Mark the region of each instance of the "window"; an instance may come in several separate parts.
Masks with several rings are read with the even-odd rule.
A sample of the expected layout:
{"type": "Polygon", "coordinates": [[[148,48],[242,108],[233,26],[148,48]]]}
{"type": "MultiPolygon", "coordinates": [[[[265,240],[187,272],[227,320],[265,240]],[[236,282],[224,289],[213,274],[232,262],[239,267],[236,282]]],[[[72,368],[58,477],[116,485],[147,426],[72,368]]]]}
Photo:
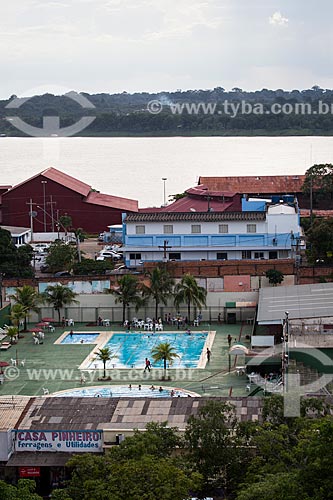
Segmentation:
{"type": "Polygon", "coordinates": [[[219,227],[219,233],[228,233],[228,224],[220,224],[219,227]]]}
{"type": "Polygon", "coordinates": [[[228,256],[227,252],[218,252],[216,255],[216,259],[219,260],[228,260],[228,256]]]}
{"type": "Polygon", "coordinates": [[[164,234],[173,234],[173,225],[165,225],[164,224],[163,229],[164,234]]]}
{"type": "Polygon", "coordinates": [[[145,226],[143,225],[137,225],[136,228],[136,234],[145,234],[145,226]]]}
{"type": "Polygon", "coordinates": [[[276,259],[278,258],[278,254],[277,251],[269,251],[269,259],[276,259]]]}
{"type": "Polygon", "coordinates": [[[251,259],[251,251],[249,250],[244,250],[246,251],[242,251],[242,259],[251,259]]]}
{"type": "Polygon", "coordinates": [[[288,258],[289,256],[289,251],[287,250],[280,250],[279,253],[279,257],[282,258],[288,258]]]}
{"type": "Polygon", "coordinates": [[[201,233],[201,225],[199,224],[194,224],[196,225],[191,225],[191,233],[196,234],[201,233]]]}
{"type": "Polygon", "coordinates": [[[257,259],[264,259],[264,252],[254,252],[254,258],[257,259]]]}
{"type": "Polygon", "coordinates": [[[256,233],[256,224],[247,224],[247,233],[256,233]]]}
{"type": "Polygon", "coordinates": [[[179,252],[170,252],[169,255],[169,260],[181,260],[181,253],[179,252]]]}
{"type": "Polygon", "coordinates": [[[141,260],[141,253],[130,253],[130,260],[141,260]]]}

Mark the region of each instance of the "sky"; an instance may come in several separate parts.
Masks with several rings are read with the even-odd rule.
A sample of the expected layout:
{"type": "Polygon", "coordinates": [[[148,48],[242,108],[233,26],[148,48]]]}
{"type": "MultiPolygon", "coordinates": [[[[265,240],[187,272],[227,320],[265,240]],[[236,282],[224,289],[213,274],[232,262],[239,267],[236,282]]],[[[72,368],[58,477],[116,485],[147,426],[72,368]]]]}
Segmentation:
{"type": "Polygon", "coordinates": [[[333,14],[333,0],[314,2],[307,0],[20,0],[8,1],[2,0],[0,8],[0,55],[2,74],[0,85],[0,98],[7,98],[13,94],[24,96],[45,92],[63,93],[69,90],[97,93],[170,91],[178,89],[206,89],[221,86],[227,89],[239,87],[245,90],[309,88],[316,84],[324,88],[333,88],[333,31],[330,24],[333,14]]]}

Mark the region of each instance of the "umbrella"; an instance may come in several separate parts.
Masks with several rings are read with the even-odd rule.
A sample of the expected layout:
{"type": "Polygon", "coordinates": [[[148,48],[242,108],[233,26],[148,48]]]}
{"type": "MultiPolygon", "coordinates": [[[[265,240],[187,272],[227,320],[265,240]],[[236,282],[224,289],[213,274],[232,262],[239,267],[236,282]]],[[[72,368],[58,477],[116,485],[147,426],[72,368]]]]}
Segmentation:
{"type": "Polygon", "coordinates": [[[40,322],[36,324],[36,327],[43,327],[41,328],[49,326],[49,322],[40,322]]]}
{"type": "Polygon", "coordinates": [[[5,367],[10,366],[10,364],[8,362],[4,361],[0,361],[0,372],[2,375],[3,371],[2,369],[5,367]]]}
{"type": "Polygon", "coordinates": [[[42,331],[40,327],[34,327],[36,328],[32,328],[27,331],[34,333],[42,332],[42,331]]]}
{"type": "Polygon", "coordinates": [[[42,318],[42,322],[47,322],[49,323],[58,321],[56,319],[48,317],[44,317],[46,318],[42,318]]]}

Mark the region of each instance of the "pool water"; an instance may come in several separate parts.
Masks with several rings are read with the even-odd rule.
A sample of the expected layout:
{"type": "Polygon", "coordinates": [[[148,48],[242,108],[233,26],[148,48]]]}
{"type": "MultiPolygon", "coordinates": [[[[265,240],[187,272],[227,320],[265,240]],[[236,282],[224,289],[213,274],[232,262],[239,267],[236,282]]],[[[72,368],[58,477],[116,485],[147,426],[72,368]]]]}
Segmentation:
{"type": "MultiPolygon", "coordinates": [[[[179,357],[175,358],[171,366],[173,368],[197,368],[208,334],[208,332],[197,332],[190,335],[185,333],[152,333],[114,334],[105,346],[109,348],[114,358],[107,362],[107,368],[144,368],[145,364],[145,357],[149,358],[152,364],[152,368],[163,368],[163,361],[156,363],[153,362],[151,352],[154,347],[161,343],[170,343],[170,344],[179,357]]],[[[94,360],[91,364],[90,368],[102,368],[102,362],[94,360]]]]}
{"type": "Polygon", "coordinates": [[[103,386],[80,389],[75,389],[52,394],[52,396],[61,397],[136,397],[153,398],[177,397],[200,396],[195,393],[185,391],[180,389],[164,388],[161,392],[158,385],[153,391],[149,386],[142,385],[140,390],[137,385],[133,385],[130,389],[129,386],[103,386]],[[173,389],[173,395],[170,394],[173,389]]]}
{"type": "Polygon", "coordinates": [[[87,333],[81,333],[73,332],[73,335],[68,334],[61,342],[61,344],[91,344],[96,343],[96,340],[99,335],[99,333],[95,333],[91,334],[87,333]]]}

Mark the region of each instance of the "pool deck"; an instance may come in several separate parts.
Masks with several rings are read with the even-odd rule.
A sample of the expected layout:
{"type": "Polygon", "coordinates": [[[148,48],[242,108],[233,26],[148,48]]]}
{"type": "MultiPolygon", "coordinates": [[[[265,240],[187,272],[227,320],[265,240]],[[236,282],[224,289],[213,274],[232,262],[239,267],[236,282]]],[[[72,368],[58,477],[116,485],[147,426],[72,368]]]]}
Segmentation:
{"type": "MultiPolygon", "coordinates": [[[[68,329],[58,328],[52,333],[46,333],[43,343],[38,345],[34,344],[31,333],[23,332],[18,342],[9,349],[0,353],[0,360],[10,362],[12,358],[17,361],[17,370],[13,367],[6,371],[5,382],[0,385],[0,395],[43,395],[45,388],[51,393],[76,388],[100,385],[144,385],[151,384],[182,388],[205,396],[247,396],[246,387],[248,383],[245,375],[237,375],[235,367],[244,365],[244,358],[231,356],[231,372],[228,372],[229,361],[227,335],[231,335],[233,339],[241,340],[243,344],[248,345],[250,341],[245,338],[251,334],[251,325],[241,324],[231,325],[202,323],[199,327],[190,329],[194,332],[199,332],[203,331],[216,332],[212,341],[210,363],[206,362],[204,368],[190,369],[168,369],[168,375],[172,380],[161,381],[162,371],[154,368],[148,373],[141,369],[107,369],[107,375],[111,377],[112,381],[98,380],[102,375],[102,370],[80,370],[82,363],[86,360],[92,359],[94,344],[60,344],[61,340],[69,333],[68,329]],[[24,367],[20,364],[24,360],[24,367]],[[84,381],[81,379],[84,372],[84,381]]],[[[101,345],[109,339],[111,331],[122,333],[127,331],[115,324],[110,327],[89,327],[84,324],[75,324],[74,332],[93,333],[101,333],[101,345]]],[[[165,327],[164,332],[179,332],[171,327],[165,327]]]]}

